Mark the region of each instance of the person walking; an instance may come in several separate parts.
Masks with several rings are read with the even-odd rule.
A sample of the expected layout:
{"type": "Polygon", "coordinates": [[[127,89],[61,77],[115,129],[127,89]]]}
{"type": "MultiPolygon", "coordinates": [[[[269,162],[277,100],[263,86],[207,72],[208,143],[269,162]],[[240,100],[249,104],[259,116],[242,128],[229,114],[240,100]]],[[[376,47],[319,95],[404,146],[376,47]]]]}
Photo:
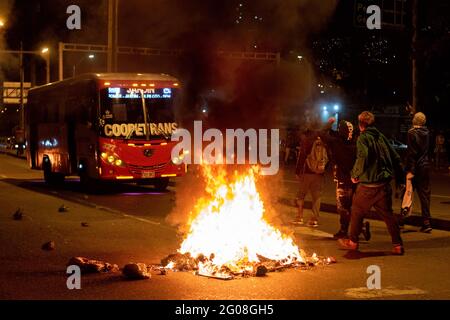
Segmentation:
{"type": "Polygon", "coordinates": [[[398,183],[402,183],[403,173],[399,156],[392,147],[385,136],[374,126],[375,118],[373,114],[365,110],[358,116],[359,126],[361,133],[357,141],[357,157],[351,173],[352,182],[358,185],[353,200],[351,218],[350,235],[350,239],[339,239],[338,241],[343,248],[351,250],[358,250],[358,240],[365,213],[366,214],[373,206],[379,215],[383,218],[391,237],[393,245],[392,253],[396,255],[404,255],[404,249],[399,227],[398,222],[394,215],[392,207],[392,189],[390,183],[391,179],[395,177],[398,183]]]}
{"type": "MultiPolygon", "coordinates": [[[[334,180],[336,183],[336,203],[337,211],[340,217],[340,229],[334,236],[335,239],[348,238],[348,234],[350,223],[352,202],[356,186],[351,180],[351,171],[356,159],[356,136],[353,124],[349,121],[341,120],[338,125],[337,133],[330,128],[336,120],[335,118],[329,118],[327,127],[320,136],[325,142],[329,148],[333,165],[334,180]]],[[[366,220],[361,231],[366,241],[369,241],[371,237],[370,227],[370,223],[366,220]]]]}
{"type": "Polygon", "coordinates": [[[421,213],[423,218],[423,222],[420,231],[426,233],[430,233],[432,230],[431,224],[430,203],[431,196],[430,181],[430,164],[428,156],[429,144],[429,132],[426,126],[426,117],[424,113],[419,112],[414,115],[412,122],[413,126],[408,132],[407,139],[408,148],[405,163],[406,179],[412,181],[412,185],[418,194],[421,206],[421,213]]]}
{"type": "Polygon", "coordinates": [[[440,170],[443,165],[445,169],[446,164],[445,153],[446,153],[445,144],[445,138],[442,132],[439,132],[436,136],[435,143],[435,147],[434,151],[435,155],[435,166],[437,170],[440,170]]]}
{"type": "Polygon", "coordinates": [[[297,200],[297,204],[298,210],[296,218],[291,222],[294,224],[303,224],[303,211],[305,198],[308,192],[311,194],[312,202],[312,215],[308,223],[308,226],[313,227],[318,227],[318,222],[320,207],[320,201],[322,189],[322,184],[326,166],[328,162],[328,157],[325,145],[316,132],[308,131],[302,142],[296,166],[296,176],[298,177],[300,184],[297,200]]]}

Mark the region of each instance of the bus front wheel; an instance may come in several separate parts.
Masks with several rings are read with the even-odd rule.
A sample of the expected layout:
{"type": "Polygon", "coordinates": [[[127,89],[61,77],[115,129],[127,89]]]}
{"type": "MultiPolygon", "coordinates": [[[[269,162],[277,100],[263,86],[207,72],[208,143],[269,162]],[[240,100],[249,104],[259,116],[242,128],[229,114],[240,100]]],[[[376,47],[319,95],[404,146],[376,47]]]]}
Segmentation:
{"type": "Polygon", "coordinates": [[[169,179],[167,178],[157,178],[159,179],[155,179],[154,184],[153,184],[156,190],[159,191],[166,191],[167,188],[169,184],[169,179]]]}

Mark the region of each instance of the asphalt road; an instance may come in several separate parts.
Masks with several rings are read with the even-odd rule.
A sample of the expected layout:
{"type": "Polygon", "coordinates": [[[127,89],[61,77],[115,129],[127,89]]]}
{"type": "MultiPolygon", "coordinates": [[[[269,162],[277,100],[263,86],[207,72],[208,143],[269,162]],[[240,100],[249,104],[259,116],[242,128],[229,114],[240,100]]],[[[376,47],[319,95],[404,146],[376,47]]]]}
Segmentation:
{"type": "Polygon", "coordinates": [[[352,254],[338,248],[331,236],[337,227],[337,215],[322,213],[319,228],[293,227],[288,224],[294,213],[293,208],[279,204],[272,204],[278,215],[280,227],[294,235],[298,245],[307,252],[336,257],[338,264],[314,267],[310,270],[287,270],[283,272],[271,273],[262,278],[251,278],[223,281],[200,277],[191,273],[171,272],[166,276],[154,275],[151,280],[135,281],[123,280],[121,273],[82,275],[82,290],[68,290],[66,286],[66,264],[71,257],[80,256],[108,261],[122,266],[129,262],[157,263],[167,255],[176,251],[181,241],[176,229],[164,220],[175,207],[178,187],[171,187],[167,193],[155,193],[151,187],[140,187],[125,185],[105,189],[94,195],[86,195],[80,190],[76,180],[71,180],[62,188],[50,188],[43,183],[40,172],[29,170],[23,160],[0,154],[0,262],[0,299],[246,299],[450,299],[450,279],[448,275],[450,252],[450,233],[436,230],[431,234],[420,234],[415,227],[407,227],[403,235],[407,254],[401,257],[390,255],[391,244],[384,225],[377,221],[372,221],[372,241],[361,244],[361,252],[352,254]],[[382,290],[367,290],[366,283],[368,277],[367,268],[372,265],[380,266],[382,290]],[[46,241],[54,241],[57,247],[52,251],[43,251],[40,246],[46,241]],[[25,214],[22,221],[12,220],[12,214],[20,206],[25,214]],[[62,203],[70,208],[68,212],[57,212],[62,203]],[[81,222],[87,222],[90,226],[82,227],[81,222]]]}

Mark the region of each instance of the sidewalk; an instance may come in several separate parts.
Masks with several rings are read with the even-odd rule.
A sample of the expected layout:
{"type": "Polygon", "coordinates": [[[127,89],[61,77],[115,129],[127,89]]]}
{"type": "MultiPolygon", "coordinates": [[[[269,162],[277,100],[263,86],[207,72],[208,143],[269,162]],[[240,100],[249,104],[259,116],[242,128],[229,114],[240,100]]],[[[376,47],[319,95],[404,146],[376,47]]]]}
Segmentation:
{"type": "Polygon", "coordinates": [[[18,156],[16,150],[7,149],[0,147],[0,152],[1,154],[5,154],[19,158],[26,159],[26,153],[25,151],[22,155],[18,156]]]}
{"type": "MultiPolygon", "coordinates": [[[[434,228],[450,231],[450,174],[446,173],[439,173],[433,172],[431,179],[431,187],[432,191],[431,200],[431,204],[432,224],[434,228]]],[[[280,169],[280,173],[283,177],[283,182],[285,186],[285,193],[279,198],[280,202],[288,205],[295,206],[295,200],[299,182],[295,176],[293,167],[290,166],[280,169]]],[[[321,211],[336,213],[335,186],[334,182],[330,173],[327,173],[324,180],[321,204],[321,211]]],[[[421,222],[420,203],[416,193],[413,204],[413,214],[407,219],[406,223],[415,226],[420,226],[421,222]]],[[[393,208],[395,213],[400,213],[401,200],[394,196],[393,201],[393,208]]],[[[310,209],[311,205],[310,199],[308,194],[305,203],[305,207],[310,209]]],[[[379,220],[378,216],[372,211],[368,218],[379,220]]]]}

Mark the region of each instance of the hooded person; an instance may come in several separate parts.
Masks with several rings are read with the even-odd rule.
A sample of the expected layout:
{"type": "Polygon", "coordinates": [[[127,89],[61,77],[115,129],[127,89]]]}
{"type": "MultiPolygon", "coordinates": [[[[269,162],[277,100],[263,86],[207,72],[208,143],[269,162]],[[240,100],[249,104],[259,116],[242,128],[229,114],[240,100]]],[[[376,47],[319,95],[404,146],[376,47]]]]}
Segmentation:
{"type": "Polygon", "coordinates": [[[426,126],[426,116],[421,112],[419,112],[414,115],[412,122],[412,128],[408,131],[407,140],[407,145],[408,145],[405,163],[406,179],[411,180],[413,188],[417,191],[421,205],[421,211],[423,219],[422,223],[421,232],[429,233],[433,230],[431,226],[430,201],[431,192],[430,185],[430,163],[428,155],[429,145],[429,132],[426,126]]]}
{"type": "MultiPolygon", "coordinates": [[[[335,239],[347,238],[348,234],[351,217],[351,210],[353,194],[356,188],[351,179],[351,171],[356,159],[356,133],[352,123],[345,120],[341,120],[336,131],[330,129],[336,119],[330,118],[328,122],[328,126],[323,130],[320,136],[325,142],[329,146],[333,168],[334,180],[336,184],[336,205],[340,218],[340,228],[334,236],[335,239]]],[[[370,240],[371,235],[369,222],[365,222],[361,231],[366,241],[370,240]]]]}

